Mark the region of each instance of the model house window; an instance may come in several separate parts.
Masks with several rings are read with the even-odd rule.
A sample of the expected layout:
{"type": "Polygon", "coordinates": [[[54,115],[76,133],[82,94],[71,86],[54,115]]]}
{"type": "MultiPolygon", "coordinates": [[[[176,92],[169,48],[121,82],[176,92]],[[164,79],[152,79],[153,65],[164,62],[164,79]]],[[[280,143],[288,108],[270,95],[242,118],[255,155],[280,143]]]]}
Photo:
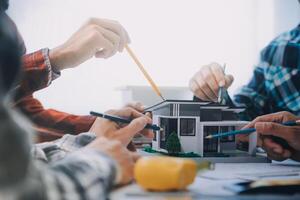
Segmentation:
{"type": "MultiPolygon", "coordinates": [[[[218,139],[216,138],[212,139],[204,139],[204,153],[210,153],[212,152],[217,153],[218,151],[218,139]]],[[[205,126],[204,129],[203,137],[205,138],[208,135],[214,134],[218,133],[219,129],[219,127],[217,126],[205,126]]]]}
{"type": "Polygon", "coordinates": [[[157,135],[159,132],[158,131],[154,131],[154,134],[153,141],[157,141],[157,135]]]}
{"type": "Polygon", "coordinates": [[[181,118],[180,121],[180,136],[195,136],[196,122],[196,120],[192,118],[181,118]]]}
{"type": "Polygon", "coordinates": [[[168,124],[168,119],[166,118],[161,118],[160,121],[160,126],[162,129],[160,132],[160,139],[161,141],[165,141],[166,139],[166,133],[168,130],[168,126],[167,128],[168,124]]]}
{"type": "Polygon", "coordinates": [[[166,139],[166,135],[164,130],[160,131],[160,139],[161,141],[165,141],[166,139]]]}

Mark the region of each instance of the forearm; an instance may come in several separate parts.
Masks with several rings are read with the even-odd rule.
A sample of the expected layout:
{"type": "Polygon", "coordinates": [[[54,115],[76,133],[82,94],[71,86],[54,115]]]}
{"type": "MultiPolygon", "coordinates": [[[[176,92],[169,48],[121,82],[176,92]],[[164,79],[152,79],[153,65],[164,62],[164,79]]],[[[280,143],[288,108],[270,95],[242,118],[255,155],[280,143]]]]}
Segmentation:
{"type": "Polygon", "coordinates": [[[26,180],[21,183],[22,189],[10,188],[11,194],[15,199],[41,199],[62,199],[71,200],[75,199],[84,200],[96,200],[107,199],[107,195],[114,183],[116,176],[116,166],[113,160],[98,151],[87,148],[68,155],[65,158],[52,164],[45,164],[39,161],[34,161],[32,164],[26,180]]]}
{"type": "Polygon", "coordinates": [[[67,197],[65,199],[77,199],[73,197],[76,196],[80,199],[107,199],[107,195],[113,185],[116,178],[116,167],[114,161],[108,157],[101,153],[91,149],[85,149],[67,156],[66,158],[58,162],[51,166],[51,170],[53,171],[53,177],[61,186],[65,186],[63,190],[57,190],[55,191],[58,195],[67,197]],[[70,183],[73,189],[68,191],[70,183]]]}

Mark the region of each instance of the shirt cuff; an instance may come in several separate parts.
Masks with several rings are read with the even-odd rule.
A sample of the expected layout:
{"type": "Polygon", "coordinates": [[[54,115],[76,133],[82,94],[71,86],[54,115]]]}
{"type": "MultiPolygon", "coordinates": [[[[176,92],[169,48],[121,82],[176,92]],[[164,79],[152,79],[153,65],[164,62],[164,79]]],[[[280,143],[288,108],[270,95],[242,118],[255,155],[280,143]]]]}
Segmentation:
{"type": "MultiPolygon", "coordinates": [[[[118,163],[110,156],[105,153],[102,152],[98,150],[92,149],[89,147],[85,147],[87,148],[82,149],[83,152],[92,151],[98,154],[98,156],[101,155],[104,159],[105,157],[106,161],[110,167],[112,171],[112,177],[111,175],[112,184],[115,185],[119,184],[121,181],[122,176],[120,167],[118,163]]],[[[95,158],[95,162],[101,166],[103,165],[103,161],[96,159],[95,158]]]]}
{"type": "Polygon", "coordinates": [[[49,55],[49,50],[48,48],[44,48],[43,50],[42,48],[42,52],[45,60],[45,63],[48,69],[49,73],[48,81],[48,85],[50,85],[52,81],[58,78],[59,76],[60,78],[61,73],[53,70],[50,60],[49,55]]]}
{"type": "Polygon", "coordinates": [[[120,182],[121,176],[121,172],[115,160],[106,154],[98,150],[93,149],[89,147],[85,147],[80,150],[77,151],[72,153],[68,156],[66,158],[73,160],[74,158],[74,161],[78,159],[84,162],[89,163],[90,167],[92,168],[100,174],[103,173],[107,175],[108,177],[110,187],[120,182]]]}
{"type": "Polygon", "coordinates": [[[87,147],[77,151],[70,154],[60,161],[53,163],[52,167],[62,171],[72,177],[73,180],[78,180],[84,189],[88,190],[93,183],[94,187],[96,183],[103,184],[105,191],[110,190],[114,185],[116,181],[116,175],[117,169],[115,161],[105,154],[99,151],[87,147]]]}

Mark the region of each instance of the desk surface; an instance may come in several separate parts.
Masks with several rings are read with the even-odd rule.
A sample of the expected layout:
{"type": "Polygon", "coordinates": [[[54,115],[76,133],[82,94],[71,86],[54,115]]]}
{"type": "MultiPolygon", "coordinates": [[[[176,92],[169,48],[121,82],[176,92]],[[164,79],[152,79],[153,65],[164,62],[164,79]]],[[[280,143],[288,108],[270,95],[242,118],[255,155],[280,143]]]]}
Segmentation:
{"type": "Polygon", "coordinates": [[[158,193],[145,191],[136,184],[134,183],[130,185],[117,189],[111,193],[111,200],[128,199],[138,200],[148,199],[177,199],[175,200],[184,199],[184,200],[191,199],[207,199],[211,200],[218,199],[239,199],[243,200],[254,199],[287,199],[291,200],[295,199],[300,200],[300,194],[296,196],[258,196],[239,196],[231,191],[224,188],[224,186],[251,179],[258,179],[261,174],[265,172],[266,174],[270,173],[277,176],[276,178],[300,178],[300,164],[285,165],[274,163],[217,163],[214,171],[209,171],[198,174],[193,184],[189,186],[187,191],[158,193]],[[288,173],[293,171],[293,175],[289,174],[288,173]],[[285,174],[281,174],[280,172],[285,172],[285,174]]]}

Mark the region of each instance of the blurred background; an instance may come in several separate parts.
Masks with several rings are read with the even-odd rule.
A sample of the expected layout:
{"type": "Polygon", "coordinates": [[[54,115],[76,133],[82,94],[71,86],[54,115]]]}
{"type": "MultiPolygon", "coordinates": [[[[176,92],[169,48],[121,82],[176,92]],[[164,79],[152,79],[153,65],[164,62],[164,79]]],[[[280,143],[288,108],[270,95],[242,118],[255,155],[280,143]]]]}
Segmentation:
{"type": "MultiPolygon", "coordinates": [[[[233,93],[242,85],[247,83],[252,74],[253,67],[257,64],[260,49],[280,33],[296,26],[300,20],[300,5],[297,0],[142,0],[11,0],[9,14],[15,21],[26,43],[28,53],[47,47],[51,49],[63,43],[90,17],[114,19],[120,22],[127,30],[131,38],[131,46],[153,78],[159,86],[178,87],[187,87],[189,79],[201,66],[214,61],[227,64],[226,72],[234,75],[235,81],[229,92],[233,93]]],[[[103,111],[111,108],[120,107],[124,102],[120,89],[130,85],[147,87],[148,83],[126,52],[120,53],[109,59],[92,59],[76,69],[63,71],[61,77],[53,82],[50,87],[36,93],[35,96],[42,101],[45,106],[77,114],[87,114],[90,110],[103,111]]]]}

